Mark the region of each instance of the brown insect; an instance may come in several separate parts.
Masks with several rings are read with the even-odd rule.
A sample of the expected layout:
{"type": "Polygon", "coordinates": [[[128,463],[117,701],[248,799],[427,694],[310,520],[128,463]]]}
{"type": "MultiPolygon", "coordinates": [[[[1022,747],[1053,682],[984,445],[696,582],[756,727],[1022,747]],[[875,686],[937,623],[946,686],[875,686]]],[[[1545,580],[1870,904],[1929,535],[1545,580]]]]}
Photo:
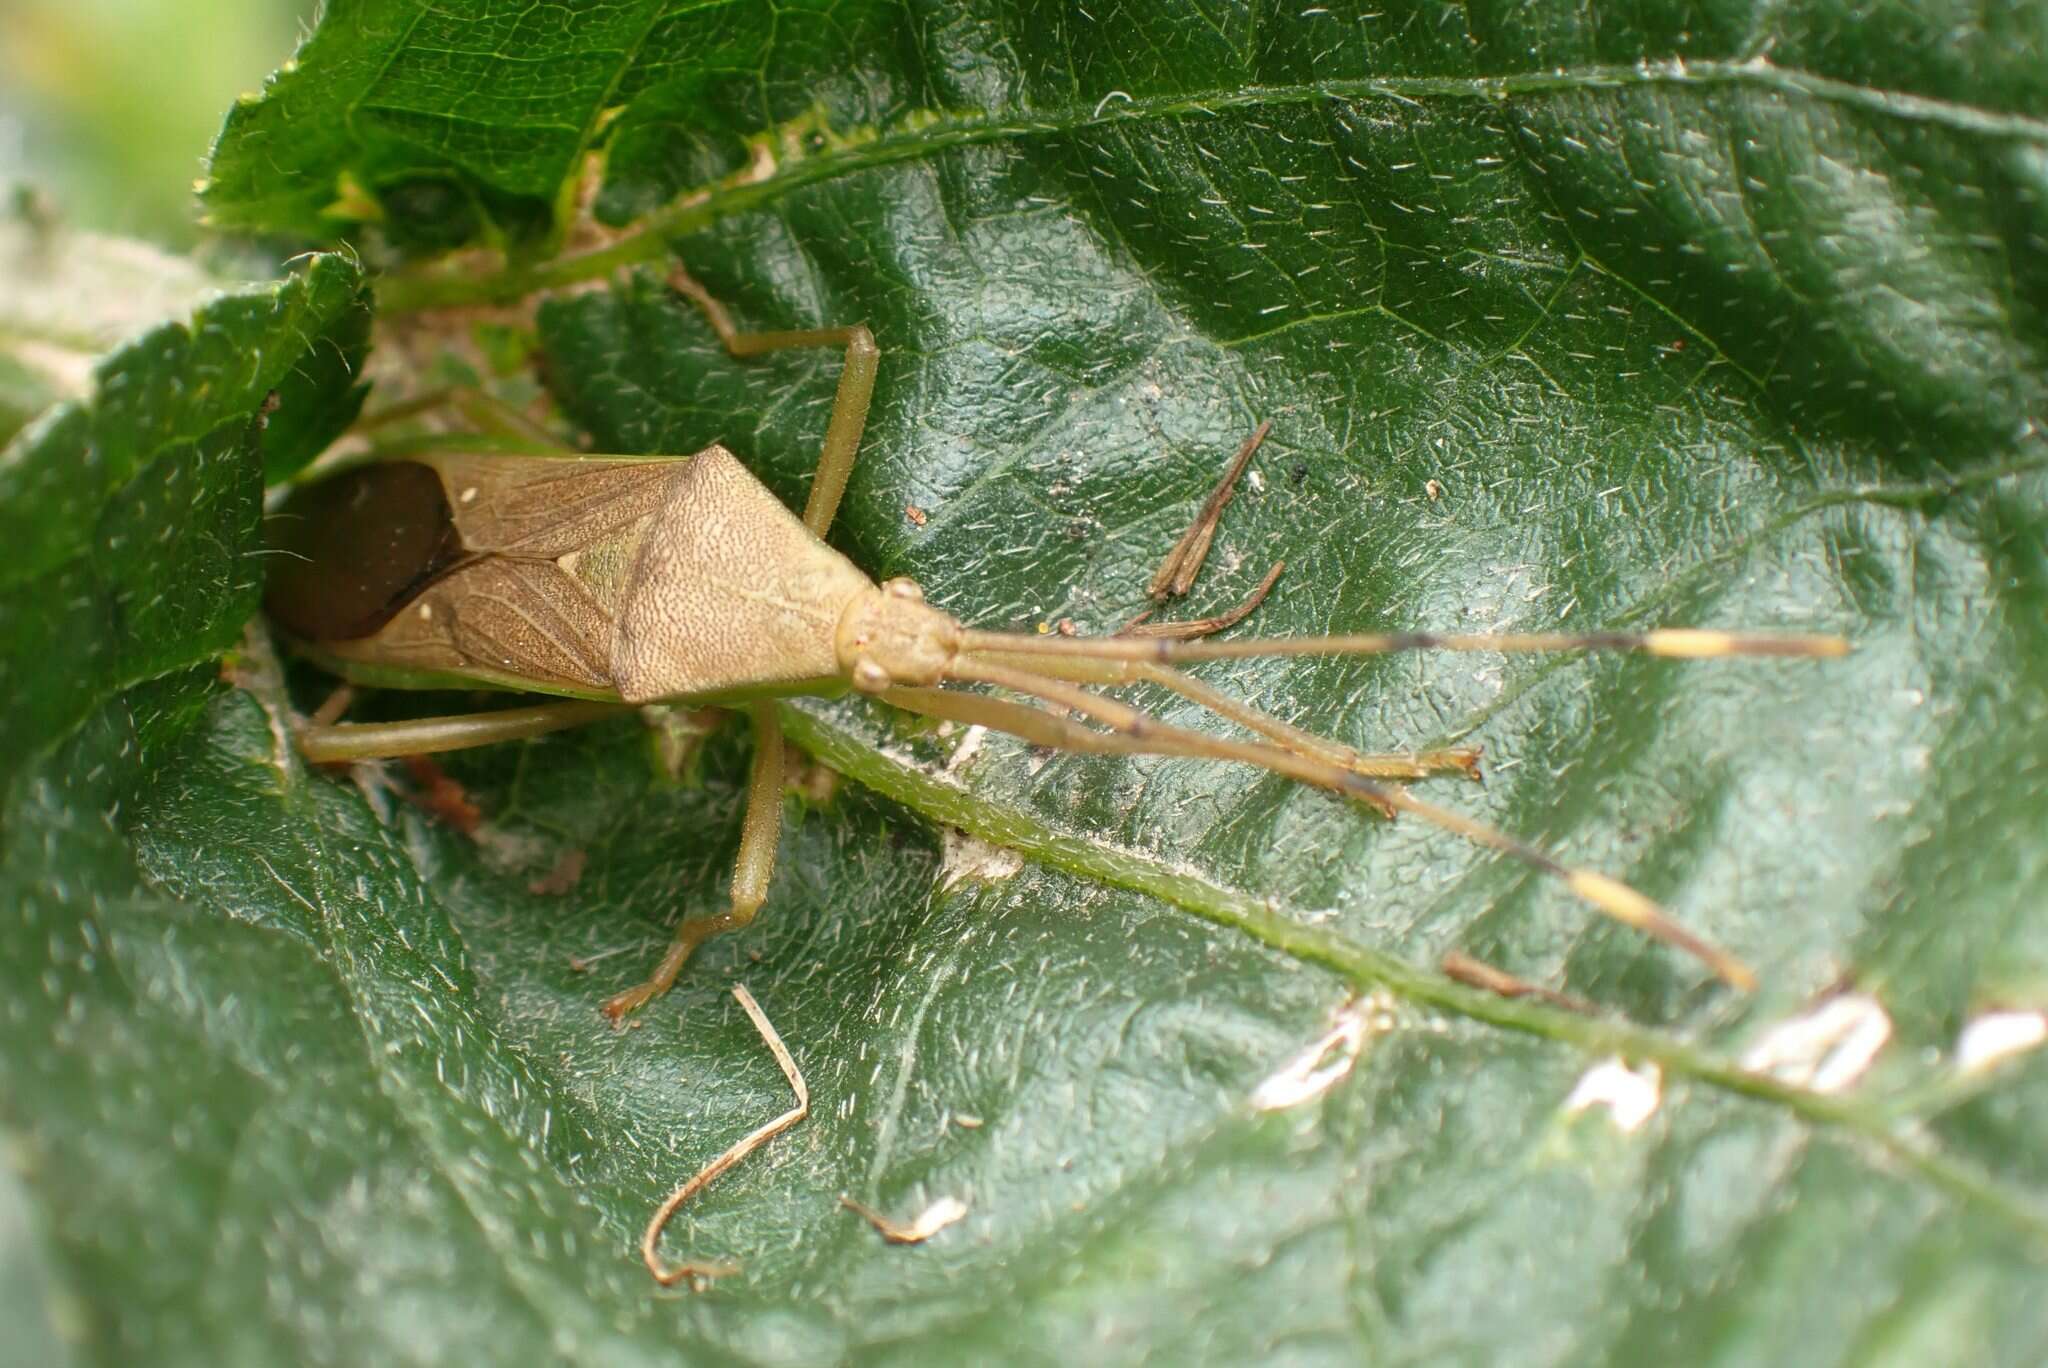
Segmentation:
{"type": "MultiPolygon", "coordinates": [[[[675,284],[699,305],[733,357],[818,345],[844,349],[845,363],[807,503],[799,518],[719,445],[686,457],[595,457],[482,440],[355,467],[296,491],[273,520],[280,555],[265,598],[271,618],[307,651],[353,681],[413,687],[495,685],[577,701],[412,722],[308,725],[299,736],[304,754],[318,763],[409,755],[531,736],[649,702],[728,706],[747,712],[757,737],[746,814],[728,910],[683,921],[653,975],[604,1004],[615,1021],[667,989],[699,943],[750,923],[769,889],[779,835],[784,749],[773,698],[856,690],[916,714],[998,729],[1048,747],[1098,754],[1176,756],[1245,763],[1455,832],[1549,873],[1604,913],[1695,955],[1730,983],[1748,988],[1754,975],[1731,955],[1691,934],[1637,890],[1411,794],[1400,781],[1476,767],[1475,751],[1369,755],[1279,720],[1181,670],[1188,663],[1246,657],[1432,650],[1503,652],[1627,649],[1665,657],[1840,656],[1848,647],[1839,637],[1670,629],[1639,633],[1437,635],[1418,632],[1213,641],[1195,639],[1234,625],[1271,587],[1279,566],[1239,610],[1201,622],[1144,626],[1125,636],[1033,635],[974,630],[933,606],[907,577],[876,583],[825,541],[861,441],[879,356],[867,327],[742,334],[693,280],[679,274],[675,284]],[[1232,738],[1172,725],[1099,690],[1147,683],[1191,700],[1252,735],[1232,738]],[[986,685],[1008,698],[945,686],[986,685]]],[[[1184,591],[1200,567],[1224,504],[1266,428],[1260,426],[1153,583],[1156,601],[1184,591]]]]}

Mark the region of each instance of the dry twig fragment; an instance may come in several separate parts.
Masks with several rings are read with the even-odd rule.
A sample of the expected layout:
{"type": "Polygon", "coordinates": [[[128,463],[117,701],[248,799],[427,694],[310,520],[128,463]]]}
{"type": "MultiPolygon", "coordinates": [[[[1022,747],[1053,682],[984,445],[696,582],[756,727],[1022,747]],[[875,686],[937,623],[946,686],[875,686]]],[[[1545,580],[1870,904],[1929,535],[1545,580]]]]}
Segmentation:
{"type": "Polygon", "coordinates": [[[808,1115],[809,1100],[807,1086],[790,1053],[745,985],[736,985],[731,989],[779,1064],[797,1099],[794,1108],[744,1136],[672,1193],[655,1212],[644,1233],[641,1246],[643,1258],[652,1276],[663,1286],[672,1286],[687,1279],[693,1283],[736,1273],[739,1267],[730,1261],[687,1259],[675,1265],[664,1264],[656,1248],[662,1231],[679,1207],[737,1162],[808,1115]]]}
{"type": "Polygon", "coordinates": [[[934,1202],[909,1223],[898,1223],[843,1193],[839,1199],[842,1205],[862,1216],[890,1243],[905,1244],[922,1243],[946,1227],[963,1218],[968,1212],[967,1204],[952,1196],[943,1197],[934,1202]]]}
{"type": "Polygon", "coordinates": [[[1529,997],[1584,1015],[1596,1015],[1598,1010],[1586,1000],[1522,979],[1494,966],[1458,951],[1448,951],[1443,956],[1439,965],[1446,976],[1460,983],[1510,999],[1529,997]]]}

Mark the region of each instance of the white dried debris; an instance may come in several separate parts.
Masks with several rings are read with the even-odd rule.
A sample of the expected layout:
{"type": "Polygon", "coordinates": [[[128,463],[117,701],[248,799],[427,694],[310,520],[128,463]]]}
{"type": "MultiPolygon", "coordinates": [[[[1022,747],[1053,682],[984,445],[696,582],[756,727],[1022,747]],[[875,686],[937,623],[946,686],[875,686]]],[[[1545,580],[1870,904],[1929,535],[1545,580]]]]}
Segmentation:
{"type": "Polygon", "coordinates": [[[1577,1115],[1598,1107],[1605,1108],[1615,1129],[1625,1134],[1634,1134],[1654,1115],[1661,1104],[1662,1070],[1653,1062],[1647,1062],[1638,1068],[1617,1056],[1595,1065],[1580,1077],[1564,1104],[1567,1114],[1577,1115]]]}
{"type": "Polygon", "coordinates": [[[1350,1001],[1338,1010],[1328,1030],[1255,1088],[1250,1097],[1251,1106],[1257,1111],[1278,1111],[1300,1106],[1322,1095],[1351,1072],[1368,1039],[1394,1026],[1393,1001],[1379,992],[1350,1001]]]}
{"type": "Polygon", "coordinates": [[[988,729],[981,725],[974,725],[967,728],[960,742],[949,757],[943,769],[944,774],[952,775],[968,763],[980,750],[988,734],[988,729]]]}
{"type": "Polygon", "coordinates": [[[942,890],[950,890],[964,881],[999,883],[1016,875],[1024,866],[1024,858],[1014,850],[991,843],[954,828],[945,828],[942,840],[942,859],[939,875],[939,885],[942,890]]]}
{"type": "Polygon", "coordinates": [[[1843,1092],[1862,1078],[1892,1036],[1892,1020],[1876,997],[1860,993],[1844,993],[1824,999],[1801,1014],[1772,1026],[1741,1057],[1742,1068],[1815,1092],[1829,1094],[1843,1092]]]}
{"type": "Polygon", "coordinates": [[[1955,1051],[1955,1066],[1961,1073],[1970,1074],[1987,1071],[2012,1058],[2037,1048],[2048,1041],[2048,1013],[2029,1009],[1986,1011],[1968,1022],[1958,1036],[1955,1051]]]}

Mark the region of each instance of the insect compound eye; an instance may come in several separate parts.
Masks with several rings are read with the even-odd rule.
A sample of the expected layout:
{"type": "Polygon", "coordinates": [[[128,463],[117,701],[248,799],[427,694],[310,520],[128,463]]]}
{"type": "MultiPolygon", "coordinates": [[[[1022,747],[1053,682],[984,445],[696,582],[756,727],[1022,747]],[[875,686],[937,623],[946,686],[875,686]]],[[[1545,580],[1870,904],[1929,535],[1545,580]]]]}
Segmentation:
{"type": "Polygon", "coordinates": [[[897,577],[885,581],[881,587],[885,593],[895,598],[919,602],[923,601],[925,596],[921,586],[914,580],[907,577],[897,577]]]}
{"type": "Polygon", "coordinates": [[[856,690],[866,693],[877,693],[890,687],[893,681],[888,671],[873,659],[863,659],[856,664],[851,672],[851,683],[856,690]]]}

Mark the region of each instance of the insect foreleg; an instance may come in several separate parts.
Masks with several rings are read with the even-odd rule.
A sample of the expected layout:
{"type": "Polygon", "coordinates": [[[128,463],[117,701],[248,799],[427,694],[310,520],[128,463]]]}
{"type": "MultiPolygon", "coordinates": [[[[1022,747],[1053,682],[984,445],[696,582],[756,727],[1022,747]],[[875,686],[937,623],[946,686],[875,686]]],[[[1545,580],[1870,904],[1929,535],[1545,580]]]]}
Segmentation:
{"type": "Polygon", "coordinates": [[[1133,755],[1151,753],[1148,748],[1126,737],[1096,730],[1039,706],[943,688],[896,687],[884,690],[877,696],[891,705],[916,714],[1004,732],[1038,746],[1081,753],[1133,755]]]}
{"type": "Polygon", "coordinates": [[[780,834],[785,747],[774,702],[761,702],[747,708],[754,727],[755,754],[750,774],[747,805],[727,912],[711,916],[683,920],[670,945],[650,979],[607,1000],[602,1011],[615,1022],[669,990],[696,947],[713,936],[747,926],[762,906],[772,879],[780,834]]]}
{"type": "Polygon", "coordinates": [[[1341,743],[1298,728],[1188,674],[1163,666],[1140,662],[1136,666],[1137,677],[1178,694],[1299,755],[1322,757],[1368,778],[1419,779],[1435,773],[1457,771],[1477,780],[1481,750],[1471,746],[1402,754],[1363,753],[1341,743]]]}
{"type": "Polygon", "coordinates": [[[976,653],[977,660],[991,661],[1069,682],[1111,687],[1148,683],[1165,688],[1301,756],[1327,760],[1368,778],[1401,780],[1426,778],[1432,774],[1455,771],[1478,779],[1480,752],[1477,748],[1452,748],[1422,752],[1366,753],[1289,724],[1228,693],[1180,671],[1143,661],[1109,661],[1027,656],[1006,657],[1000,652],[976,653]]]}
{"type": "Polygon", "coordinates": [[[1236,485],[1253,455],[1270,430],[1271,421],[1262,422],[1242,445],[1195,519],[1165,559],[1148,587],[1148,595],[1156,604],[1188,593],[1206,560],[1222,512],[1234,496],[1236,485]]]}
{"type": "Polygon", "coordinates": [[[1179,639],[1193,639],[1225,631],[1244,619],[1263,602],[1285,569],[1285,562],[1276,562],[1256,588],[1236,606],[1220,614],[1200,619],[1153,622],[1147,620],[1155,609],[1149,609],[1119,630],[1117,635],[1179,639]]]}
{"type": "Polygon", "coordinates": [[[1186,595],[1203,568],[1223,511],[1234,496],[1237,483],[1271,427],[1270,420],[1261,423],[1240,448],[1193,521],[1159,567],[1146,591],[1153,605],[1124,626],[1117,634],[1188,639],[1222,631],[1242,620],[1262,602],[1284,570],[1284,562],[1276,562],[1259,586],[1240,605],[1222,614],[1194,621],[1147,623],[1152,614],[1173,599],[1186,595]]]}
{"type": "Polygon", "coordinates": [[[1610,877],[1563,864],[1541,850],[1475,820],[1417,798],[1402,787],[1368,779],[1319,757],[1301,755],[1267,742],[1246,742],[1178,728],[1129,706],[1056,679],[978,657],[966,657],[949,673],[952,678],[989,684],[1077,711],[1144,745],[1149,752],[1245,763],[1381,807],[1405,812],[1548,873],[1605,914],[1695,956],[1730,983],[1749,991],[1755,984],[1754,973],[1735,958],[1688,931],[1648,897],[1610,877]]]}

